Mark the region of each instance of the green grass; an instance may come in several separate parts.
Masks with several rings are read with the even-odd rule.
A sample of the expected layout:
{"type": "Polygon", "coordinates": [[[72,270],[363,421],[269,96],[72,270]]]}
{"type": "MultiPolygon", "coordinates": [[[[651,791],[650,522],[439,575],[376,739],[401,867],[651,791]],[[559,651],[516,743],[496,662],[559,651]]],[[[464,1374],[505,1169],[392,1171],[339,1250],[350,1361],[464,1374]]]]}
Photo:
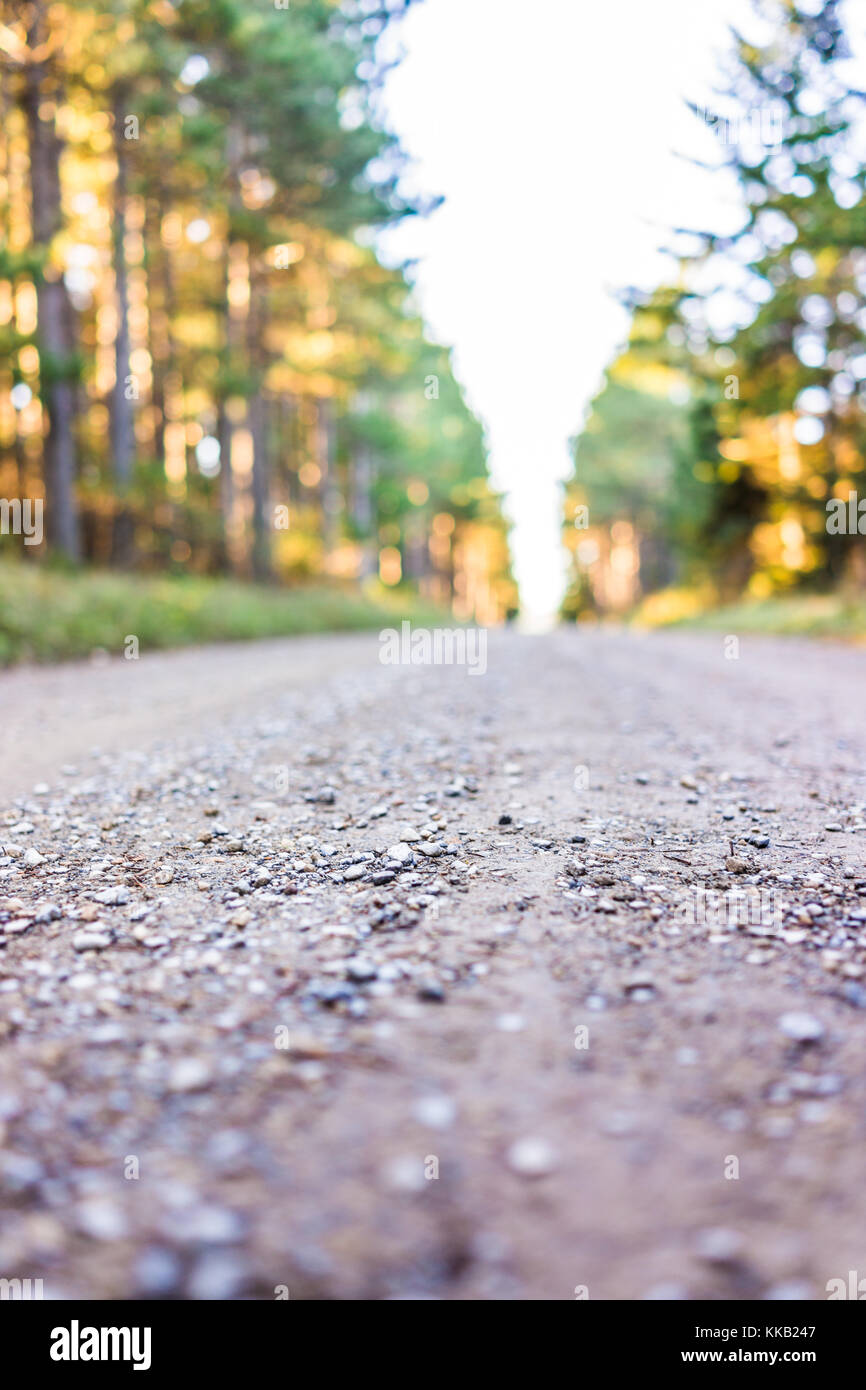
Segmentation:
{"type": "Polygon", "coordinates": [[[0,667],[25,661],[48,662],[85,656],[98,647],[120,655],[127,635],[137,636],[141,653],[157,648],[334,631],[367,630],[397,625],[403,617],[426,626],[448,623],[448,614],[405,593],[390,592],[377,587],[369,593],[321,584],[290,588],[262,587],[226,579],[183,577],[148,577],[101,571],[63,572],[15,562],[0,562],[0,667]]]}
{"type": "Polygon", "coordinates": [[[677,620],[671,625],[724,631],[731,634],[754,633],[825,637],[857,641],[866,640],[866,598],[856,598],[840,594],[770,597],[764,600],[747,600],[677,620]]]}

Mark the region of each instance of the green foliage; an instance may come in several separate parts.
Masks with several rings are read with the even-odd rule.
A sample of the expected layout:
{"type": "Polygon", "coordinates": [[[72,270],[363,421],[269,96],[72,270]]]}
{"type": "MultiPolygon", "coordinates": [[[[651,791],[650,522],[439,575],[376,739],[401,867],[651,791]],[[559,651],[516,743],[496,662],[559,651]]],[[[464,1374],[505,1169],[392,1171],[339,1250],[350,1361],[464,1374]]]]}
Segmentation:
{"type": "MultiPolygon", "coordinates": [[[[489,488],[483,431],[465,403],[446,350],[430,342],[413,302],[406,270],[381,264],[373,247],[377,231],[399,218],[427,212],[436,200],[402,193],[404,156],[377,111],[383,72],[378,39],[409,0],[294,0],[280,8],[268,0],[72,0],[43,12],[53,62],[37,72],[47,124],[42,180],[5,184],[13,245],[26,240],[35,183],[53,192],[58,232],[50,246],[0,252],[0,275],[12,289],[65,269],[54,333],[79,351],[58,354],[41,319],[29,354],[10,325],[0,335],[0,348],[25,360],[0,373],[0,395],[21,379],[42,396],[43,420],[76,418],[17,451],[10,439],[0,452],[0,477],[17,477],[21,452],[54,520],[62,509],[68,535],[81,529],[83,557],[94,562],[281,578],[317,572],[365,575],[376,567],[380,548],[398,549],[405,574],[438,597],[459,591],[454,568],[464,550],[457,529],[433,523],[441,511],[489,533],[470,536],[474,564],[482,552],[506,554],[494,578],[510,584],[500,501],[489,488]],[[61,491],[50,451],[60,437],[66,446],[63,467],[73,477],[61,491]],[[271,522],[278,506],[292,518],[279,536],[271,522]],[[74,394],[53,389],[66,377],[81,383],[74,394]],[[430,375],[438,380],[435,400],[424,393],[430,375]]],[[[27,167],[26,83],[0,49],[13,119],[3,166],[27,167]]],[[[0,23],[17,23],[10,0],[0,0],[0,23]]],[[[22,433],[40,428],[32,413],[20,416],[22,433]]],[[[401,572],[392,552],[388,577],[401,572]]]]}
{"type": "MultiPolygon", "coordinates": [[[[866,485],[866,355],[866,168],[856,131],[866,118],[864,93],[852,84],[847,41],[838,0],[827,0],[814,16],[785,1],[759,7],[774,26],[761,45],[747,34],[732,33],[731,53],[713,111],[697,111],[718,136],[718,164],[733,171],[742,197],[743,220],[735,234],[689,233],[689,250],[677,249],[678,281],[649,295],[633,291],[627,298],[635,314],[628,349],[620,356],[577,444],[575,477],[569,485],[570,504],[583,488],[592,515],[607,523],[624,518],[670,554],[677,582],[710,583],[727,598],[748,586],[756,593],[839,580],[863,563],[863,541],[827,535],[824,504],[833,494],[866,485]],[[639,371],[674,374],[689,400],[668,420],[664,406],[633,397],[639,371]]],[[[650,575],[640,574],[644,593],[653,588],[650,575]]]]}
{"type": "Polygon", "coordinates": [[[764,600],[746,601],[714,608],[699,616],[679,619],[669,625],[685,625],[719,632],[745,634],[776,634],[794,637],[822,637],[866,641],[866,599],[836,593],[830,594],[806,594],[788,597],[782,596],[764,600]]]}
{"type": "Polygon", "coordinates": [[[370,594],[360,594],[331,585],[278,590],[247,585],[228,580],[185,577],[134,578],[108,572],[74,573],[0,560],[0,666],[27,660],[40,662],[88,656],[97,648],[120,656],[129,633],[138,637],[141,652],[190,644],[285,636],[326,631],[375,630],[398,623],[403,617],[430,626],[448,619],[443,612],[404,593],[387,593],[374,586],[370,594]]]}

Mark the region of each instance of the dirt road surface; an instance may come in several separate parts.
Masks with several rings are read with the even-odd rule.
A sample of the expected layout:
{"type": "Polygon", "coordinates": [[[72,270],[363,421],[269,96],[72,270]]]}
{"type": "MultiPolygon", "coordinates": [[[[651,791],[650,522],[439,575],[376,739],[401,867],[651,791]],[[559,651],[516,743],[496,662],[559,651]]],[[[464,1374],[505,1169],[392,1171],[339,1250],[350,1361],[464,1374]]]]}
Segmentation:
{"type": "Polygon", "coordinates": [[[486,675],[460,668],[381,666],[376,633],[191,651],[0,676],[0,1277],[42,1277],[51,1296],[300,1299],[825,1298],[827,1281],[866,1271],[866,883],[864,802],[866,651],[744,638],[735,657],[721,636],[570,633],[538,637],[491,634],[486,675]]]}

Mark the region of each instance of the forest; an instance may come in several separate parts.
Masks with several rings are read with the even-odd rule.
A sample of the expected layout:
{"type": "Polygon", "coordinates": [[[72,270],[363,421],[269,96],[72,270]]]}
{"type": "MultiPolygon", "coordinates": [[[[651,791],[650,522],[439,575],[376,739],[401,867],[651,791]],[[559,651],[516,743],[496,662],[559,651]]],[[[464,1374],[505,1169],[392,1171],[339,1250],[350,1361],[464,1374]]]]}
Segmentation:
{"type": "Polygon", "coordinates": [[[483,429],[467,405],[446,349],[429,339],[413,296],[409,266],[386,264],[375,248],[379,230],[435,208],[436,198],[409,200],[400,190],[406,157],[378,114],[377,98],[384,75],[376,41],[411,0],[32,0],[0,3],[0,494],[6,504],[0,553],[13,566],[129,571],[141,575],[221,576],[291,587],[316,582],[348,590],[417,594],[464,620],[497,622],[517,604],[501,500],[490,483],[483,429]],[[25,536],[12,504],[44,503],[45,537],[25,536]]]}
{"type": "Polygon", "coordinates": [[[572,558],[564,611],[568,617],[635,611],[665,621],[743,598],[761,602],[783,596],[834,594],[862,597],[866,580],[866,543],[858,527],[839,523],[866,493],[863,462],[866,445],[866,104],[839,5],[786,3],[758,8],[764,25],[733,35],[713,110],[692,106],[690,118],[708,123],[715,142],[717,176],[733,177],[744,215],[737,231],[725,236],[695,228],[673,229],[668,246],[673,269],[668,281],[651,292],[623,291],[632,319],[627,343],[611,363],[574,443],[574,471],[565,488],[563,533],[572,558]]]}

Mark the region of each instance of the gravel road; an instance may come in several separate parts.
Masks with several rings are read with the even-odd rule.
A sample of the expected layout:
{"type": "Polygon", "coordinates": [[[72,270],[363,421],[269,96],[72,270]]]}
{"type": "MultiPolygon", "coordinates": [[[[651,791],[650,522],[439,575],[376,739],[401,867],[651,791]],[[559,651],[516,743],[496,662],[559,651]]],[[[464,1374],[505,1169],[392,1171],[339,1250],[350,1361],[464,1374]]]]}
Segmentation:
{"type": "Polygon", "coordinates": [[[827,1281],[866,1271],[866,931],[864,650],[744,638],[735,660],[723,636],[571,632],[538,637],[491,633],[487,669],[380,666],[378,635],[303,639],[6,673],[0,691],[0,1278],[42,1277],[55,1297],[399,1299],[825,1298],[827,1281]]]}

